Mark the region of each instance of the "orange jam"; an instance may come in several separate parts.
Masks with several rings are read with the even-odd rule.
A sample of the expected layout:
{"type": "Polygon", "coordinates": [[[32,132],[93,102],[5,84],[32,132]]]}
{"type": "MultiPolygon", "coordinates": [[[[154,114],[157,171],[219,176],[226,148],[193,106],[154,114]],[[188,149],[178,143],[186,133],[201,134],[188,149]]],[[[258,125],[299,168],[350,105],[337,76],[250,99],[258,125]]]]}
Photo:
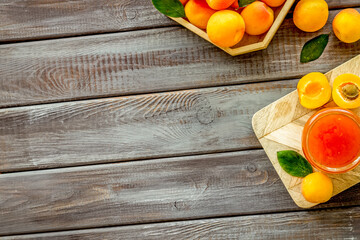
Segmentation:
{"type": "Polygon", "coordinates": [[[320,170],[331,173],[340,173],[348,171],[356,167],[360,162],[360,120],[354,113],[346,109],[338,108],[326,108],[315,113],[307,122],[304,127],[302,139],[303,150],[306,157],[313,166],[320,170]]]}

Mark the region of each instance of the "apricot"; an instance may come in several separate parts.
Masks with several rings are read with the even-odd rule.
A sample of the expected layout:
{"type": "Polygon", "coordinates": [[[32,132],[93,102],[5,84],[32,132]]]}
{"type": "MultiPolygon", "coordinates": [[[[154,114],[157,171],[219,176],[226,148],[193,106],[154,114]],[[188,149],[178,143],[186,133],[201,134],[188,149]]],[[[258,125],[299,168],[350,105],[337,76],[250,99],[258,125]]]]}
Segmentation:
{"type": "Polygon", "coordinates": [[[308,175],[302,180],[301,189],[303,195],[306,200],[313,203],[323,203],[328,201],[332,197],[333,191],[333,184],[331,179],[326,175],[320,172],[315,172],[308,175]]]}
{"type": "Polygon", "coordinates": [[[345,9],[339,12],[335,17],[332,24],[334,32],[338,39],[346,43],[352,43],[358,41],[360,38],[360,14],[357,10],[349,8],[350,9],[345,9]]]}
{"type": "Polygon", "coordinates": [[[264,3],[259,1],[256,1],[245,7],[241,14],[245,22],[245,30],[247,34],[252,35],[259,35],[264,33],[269,30],[269,29],[273,23],[274,19],[274,14],[273,10],[264,3]]]}
{"type": "Polygon", "coordinates": [[[213,14],[210,18],[208,22],[207,29],[207,33],[211,41],[215,44],[220,47],[230,47],[235,45],[240,42],[243,37],[245,30],[245,23],[243,19],[240,14],[234,11],[230,10],[222,10],[213,14]]]}
{"type": "Polygon", "coordinates": [[[328,19],[329,14],[328,5],[325,0],[301,0],[296,6],[293,15],[293,21],[296,26],[301,30],[307,32],[314,32],[319,30],[324,27],[328,19]]]}
{"type": "Polygon", "coordinates": [[[286,0],[260,0],[263,2],[267,4],[268,6],[273,7],[278,7],[282,5],[285,1],[286,0]]]}
{"type": "Polygon", "coordinates": [[[226,9],[231,6],[234,2],[236,0],[206,0],[206,1],[211,8],[215,10],[222,10],[226,9]]]}
{"type": "Polygon", "coordinates": [[[187,0],[180,0],[181,3],[185,6],[185,4],[189,1],[187,0]]]}
{"type": "Polygon", "coordinates": [[[319,72],[313,72],[306,75],[299,80],[297,87],[300,103],[304,108],[314,109],[320,107],[329,101],[331,96],[331,87],[325,75],[319,72]]]}
{"type": "Polygon", "coordinates": [[[206,29],[208,21],[212,14],[214,14],[216,11],[210,8],[206,2],[206,0],[189,0],[185,7],[185,14],[188,19],[191,23],[199,28],[204,29],[206,29]]]}

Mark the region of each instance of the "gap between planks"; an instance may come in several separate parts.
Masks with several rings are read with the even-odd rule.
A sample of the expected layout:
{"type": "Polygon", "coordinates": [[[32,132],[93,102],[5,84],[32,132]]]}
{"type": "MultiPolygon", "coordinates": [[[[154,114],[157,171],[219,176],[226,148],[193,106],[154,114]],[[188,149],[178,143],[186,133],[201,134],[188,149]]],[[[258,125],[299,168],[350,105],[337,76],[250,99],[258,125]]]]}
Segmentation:
{"type": "MultiPolygon", "coordinates": [[[[155,160],[150,162],[145,161],[72,168],[17,173],[0,175],[1,206],[0,217],[0,234],[5,235],[23,233],[64,230],[115,225],[123,225],[153,222],[204,218],[224,216],[247,215],[300,210],[293,202],[284,187],[263,150],[236,152],[187,157],[172,158],[155,160]],[[257,198],[256,205],[253,199],[257,198]]],[[[359,205],[359,191],[357,186],[333,198],[328,203],[319,205],[317,209],[345,206],[359,205]]]]}
{"type": "Polygon", "coordinates": [[[2,150],[2,157],[0,163],[3,172],[20,171],[32,169],[50,168],[127,160],[144,159],[216,152],[232,151],[259,148],[259,144],[251,127],[251,118],[254,113],[276,99],[288,93],[294,89],[296,80],[234,86],[182,91],[114,98],[47,104],[34,106],[0,109],[0,146],[2,150]]]}
{"type": "Polygon", "coordinates": [[[153,94],[162,94],[174,92],[193,91],[198,91],[221,87],[227,88],[228,87],[239,87],[251,84],[271,83],[275,82],[286,81],[291,81],[289,82],[298,81],[303,75],[295,75],[290,78],[284,77],[285,78],[280,77],[276,79],[272,79],[268,80],[260,79],[257,81],[252,82],[250,81],[246,81],[239,83],[227,83],[222,85],[208,86],[200,87],[188,89],[189,88],[177,89],[173,91],[169,90],[150,92],[152,91],[141,93],[132,93],[130,92],[126,94],[122,95],[114,94],[115,95],[108,94],[82,98],[80,97],[72,99],[65,99],[61,101],[46,101],[37,103],[33,103],[18,105],[4,106],[0,105],[0,110],[7,109],[13,109],[27,107],[56,104],[61,103],[78,102],[98,100],[105,100],[109,99],[118,98],[138,96],[138,97],[145,96],[153,94]]]}
{"type": "MultiPolygon", "coordinates": [[[[357,236],[358,233],[353,233],[353,229],[356,229],[360,223],[359,216],[355,216],[355,221],[353,218],[352,213],[356,213],[360,211],[360,206],[347,206],[339,208],[313,209],[268,213],[260,214],[262,213],[248,215],[215,217],[204,218],[184,220],[178,220],[162,222],[155,222],[138,224],[122,225],[99,227],[80,229],[75,229],[62,231],[38,232],[21,234],[7,235],[2,236],[2,240],[33,239],[65,239],[64,237],[80,239],[99,237],[99,239],[104,238],[103,234],[114,233],[114,239],[118,239],[120,232],[124,233],[128,232],[129,236],[133,237],[134,231],[139,232],[145,232],[147,229],[156,228],[165,235],[169,234],[169,232],[165,230],[167,226],[171,225],[175,227],[187,225],[199,225],[213,222],[214,223],[219,222],[235,223],[233,227],[239,230],[240,237],[244,238],[244,233],[240,223],[250,219],[256,219],[252,224],[263,224],[260,219],[266,219],[273,218],[278,216],[286,221],[289,216],[293,215],[300,219],[298,224],[301,224],[308,214],[315,213],[317,217],[311,220],[314,222],[319,221],[319,217],[323,216],[329,219],[329,215],[335,215],[335,218],[341,216],[344,212],[349,213],[349,221],[352,223],[357,223],[349,229],[353,236],[357,236]]],[[[284,237],[289,238],[290,234],[288,232],[292,225],[291,221],[284,237]]],[[[219,234],[219,229],[218,229],[207,237],[212,237],[219,234]]],[[[304,238],[301,236],[293,234],[291,239],[304,238]]],[[[192,238],[197,232],[188,231],[192,238]]],[[[254,237],[255,234],[253,230],[248,237],[254,237]]],[[[277,226],[273,226],[273,230],[269,234],[272,235],[277,226]]],[[[137,237],[136,239],[143,239],[144,236],[142,235],[137,237]]],[[[333,233],[329,233],[329,237],[333,237],[333,233]]],[[[262,236],[256,239],[264,239],[262,236]]],[[[341,227],[348,226],[348,223],[344,226],[338,226],[341,227]]],[[[179,235],[177,239],[182,239],[179,235]]],[[[319,237],[318,232],[316,237],[319,237]]],[[[156,239],[161,236],[156,236],[156,239]]],[[[342,231],[340,234],[344,234],[342,231]]],[[[225,234],[225,236],[230,233],[225,234]]]]}
{"type": "MultiPolygon", "coordinates": [[[[50,40],[56,40],[84,38],[93,36],[95,37],[97,36],[108,35],[110,36],[114,34],[125,33],[129,33],[139,31],[143,31],[152,30],[156,28],[154,27],[148,28],[144,28],[138,27],[140,28],[136,28],[124,31],[114,31],[100,32],[96,32],[85,34],[87,33],[76,35],[77,34],[56,37],[50,38],[26,39],[15,41],[17,40],[11,41],[0,41],[0,46],[3,45],[14,45],[24,43],[39,43],[50,40]]],[[[174,23],[175,24],[170,24],[163,26],[157,26],[156,29],[171,28],[182,28],[180,25],[173,21],[174,23]]],[[[1,33],[1,28],[0,31],[1,33]]]]}
{"type": "Polygon", "coordinates": [[[83,165],[65,166],[60,166],[52,168],[36,169],[27,169],[15,171],[7,172],[0,172],[1,175],[18,174],[30,174],[41,171],[55,170],[62,169],[64,170],[69,169],[73,169],[85,167],[95,167],[100,166],[98,167],[105,166],[111,164],[120,164],[136,162],[144,162],[144,161],[148,162],[155,161],[172,158],[185,158],[202,156],[207,155],[211,156],[212,155],[221,154],[234,153],[241,152],[254,151],[263,150],[263,148],[259,148],[255,147],[254,148],[250,148],[237,150],[231,150],[225,151],[227,150],[216,152],[210,152],[196,153],[189,155],[177,155],[175,156],[157,157],[150,158],[134,159],[118,161],[112,161],[104,163],[102,162],[96,163],[98,162],[83,165]]]}

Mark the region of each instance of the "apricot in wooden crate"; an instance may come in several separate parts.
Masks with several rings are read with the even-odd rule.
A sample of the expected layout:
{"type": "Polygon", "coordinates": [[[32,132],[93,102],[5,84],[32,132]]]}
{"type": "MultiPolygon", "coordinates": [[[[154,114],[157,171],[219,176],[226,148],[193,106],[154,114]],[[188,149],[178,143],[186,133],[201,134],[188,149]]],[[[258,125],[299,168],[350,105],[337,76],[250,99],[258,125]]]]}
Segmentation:
{"type": "Polygon", "coordinates": [[[264,3],[259,1],[256,1],[245,7],[245,9],[241,12],[241,16],[242,16],[245,22],[245,32],[250,35],[260,35],[268,31],[269,29],[272,25],[274,21],[274,14],[273,10],[264,3]]]}
{"type": "Polygon", "coordinates": [[[201,29],[206,29],[208,21],[210,18],[216,11],[209,7],[206,1],[207,0],[191,0],[186,4],[185,8],[185,12],[187,19],[188,17],[189,22],[201,29]]]}
{"type": "Polygon", "coordinates": [[[234,11],[228,10],[222,10],[213,14],[210,18],[208,22],[207,29],[207,33],[210,40],[215,44],[221,47],[230,47],[236,45],[243,37],[245,30],[245,23],[243,19],[240,14],[234,11]]]}

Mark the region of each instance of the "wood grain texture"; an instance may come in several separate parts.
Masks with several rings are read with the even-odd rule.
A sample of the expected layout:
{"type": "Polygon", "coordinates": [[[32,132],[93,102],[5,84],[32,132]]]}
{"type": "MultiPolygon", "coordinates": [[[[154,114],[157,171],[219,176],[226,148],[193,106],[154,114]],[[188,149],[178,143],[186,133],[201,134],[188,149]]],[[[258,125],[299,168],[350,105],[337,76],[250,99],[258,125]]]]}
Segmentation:
{"type": "MultiPolygon", "coordinates": [[[[263,150],[246,151],[185,157],[80,167],[6,174],[0,175],[0,235],[7,235],[11,234],[75,229],[185,219],[192,219],[219,216],[226,216],[299,210],[288,194],[263,150]]],[[[332,199],[329,203],[318,206],[320,208],[360,205],[360,190],[358,186],[332,199]]],[[[353,212],[352,217],[357,218],[357,214],[353,212]]]]}
{"type": "Polygon", "coordinates": [[[16,41],[74,36],[89,34],[124,31],[165,26],[173,26],[177,24],[158,12],[152,5],[150,0],[142,1],[120,0],[53,0],[49,1],[43,0],[2,0],[0,3],[0,42],[16,41]]]}
{"type": "MultiPolygon", "coordinates": [[[[319,109],[315,110],[307,109],[301,106],[298,97],[297,90],[267,106],[255,114],[252,121],[254,130],[256,134],[288,191],[298,206],[306,208],[316,205],[305,200],[301,192],[301,179],[296,177],[292,177],[283,170],[279,164],[277,159],[276,152],[283,150],[294,150],[304,155],[302,148],[302,141],[301,139],[303,128],[308,119],[319,109]]],[[[327,174],[332,180],[334,187],[333,196],[360,182],[360,166],[353,170],[342,174],[327,174]]],[[[351,73],[360,76],[360,54],[358,56],[339,66],[325,74],[331,85],[336,77],[345,73],[351,73]]],[[[360,108],[357,108],[352,111],[360,117],[360,108]]],[[[330,102],[325,106],[336,106],[336,104],[330,102]]]]}
{"type": "Polygon", "coordinates": [[[256,239],[260,240],[267,239],[297,239],[301,240],[308,239],[331,239],[335,240],[352,239],[358,239],[360,232],[360,207],[353,208],[294,213],[288,213],[272,214],[202,220],[141,225],[85,230],[60,232],[7,237],[1,238],[4,240],[36,239],[41,240],[49,239],[54,240],[78,240],[89,239],[96,240],[109,239],[137,239],[141,240],[146,239],[152,240],[165,239],[183,240],[198,239],[256,239]]]}
{"type": "MultiPolygon", "coordinates": [[[[0,3],[0,42],[17,41],[36,39],[56,38],[60,37],[99,33],[116,32],[141,29],[168,26],[174,26],[176,23],[172,21],[157,11],[152,5],[150,0],[142,1],[120,0],[53,0],[49,1],[39,0],[2,0],[0,3]]],[[[327,0],[329,8],[338,8],[360,6],[359,0],[327,0]]]]}
{"type": "Polygon", "coordinates": [[[1,172],[35,169],[50,168],[127,160],[142,159],[248,149],[260,147],[251,127],[251,118],[256,111],[293,90],[296,85],[296,80],[253,84],[229,87],[213,88],[124,97],[50,104],[46,104],[35,106],[0,109],[0,166],[1,172]]]}
{"type": "MultiPolygon", "coordinates": [[[[291,19],[286,19],[280,28],[269,47],[265,50],[234,57],[231,56],[187,30],[177,27],[116,34],[102,35],[88,37],[2,45],[0,49],[0,107],[4,107],[70,100],[176,90],[216,86],[281,79],[288,79],[300,77],[309,72],[315,71],[326,72],[360,53],[360,41],[353,44],[340,43],[333,34],[330,38],[330,42],[321,58],[314,63],[300,64],[299,57],[302,46],[307,40],[321,33],[305,33],[296,29],[291,19]]],[[[328,33],[331,29],[330,22],[321,32],[328,33]]],[[[338,11],[332,11],[329,20],[335,15],[338,11]]]]}
{"type": "Polygon", "coordinates": [[[360,4],[359,0],[326,0],[327,3],[329,7],[329,9],[341,8],[358,7],[360,6],[360,4]]]}

